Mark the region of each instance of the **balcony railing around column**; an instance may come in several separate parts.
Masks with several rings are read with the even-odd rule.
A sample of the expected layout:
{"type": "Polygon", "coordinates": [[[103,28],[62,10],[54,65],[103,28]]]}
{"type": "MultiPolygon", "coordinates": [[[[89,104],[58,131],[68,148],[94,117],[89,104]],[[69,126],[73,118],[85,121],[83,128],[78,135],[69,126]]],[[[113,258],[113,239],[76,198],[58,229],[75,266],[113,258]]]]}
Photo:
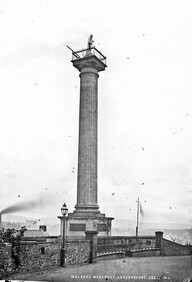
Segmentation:
{"type": "Polygon", "coordinates": [[[83,49],[79,51],[73,51],[72,54],[72,61],[84,58],[85,56],[90,55],[88,56],[94,55],[106,65],[106,58],[99,50],[94,47],[93,47],[89,49],[83,49]]]}

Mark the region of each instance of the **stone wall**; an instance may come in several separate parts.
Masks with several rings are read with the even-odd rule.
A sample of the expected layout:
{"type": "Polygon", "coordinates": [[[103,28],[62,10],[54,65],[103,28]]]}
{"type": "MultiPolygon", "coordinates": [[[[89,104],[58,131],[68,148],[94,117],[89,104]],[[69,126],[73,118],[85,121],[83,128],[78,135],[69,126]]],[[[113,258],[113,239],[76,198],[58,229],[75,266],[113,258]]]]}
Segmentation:
{"type": "MultiPolygon", "coordinates": [[[[59,242],[40,243],[34,242],[23,242],[21,245],[20,257],[21,263],[21,269],[29,270],[38,269],[48,269],[60,266],[60,257],[61,243],[59,242]]],[[[81,240],[75,241],[66,242],[66,265],[77,264],[83,263],[89,261],[90,246],[90,242],[86,240],[81,240]]]]}
{"type": "Polygon", "coordinates": [[[55,267],[59,265],[60,259],[60,251],[61,247],[60,243],[48,243],[28,242],[22,242],[20,248],[20,255],[19,253],[20,261],[20,267],[19,267],[21,272],[30,271],[28,272],[33,272],[37,270],[54,268],[55,267]]]}
{"type": "Polygon", "coordinates": [[[159,255],[166,256],[174,256],[187,255],[192,254],[192,246],[182,245],[168,240],[163,238],[163,231],[157,231],[154,236],[141,236],[137,237],[133,236],[108,236],[98,237],[98,244],[97,249],[98,255],[108,252],[108,253],[117,252],[125,252],[126,256],[128,255],[133,256],[155,256],[159,255]],[[153,249],[158,249],[157,252],[153,249]]]}
{"type": "Polygon", "coordinates": [[[81,240],[77,241],[73,241],[69,242],[66,244],[67,252],[67,256],[66,263],[67,265],[74,264],[78,264],[82,263],[87,262],[89,261],[90,249],[90,241],[88,240],[81,240]]]}
{"type": "Polygon", "coordinates": [[[5,277],[10,274],[14,265],[12,260],[11,253],[12,249],[11,244],[7,243],[0,243],[0,278],[5,277]]]}
{"type": "Polygon", "coordinates": [[[98,253],[107,252],[126,251],[131,250],[151,248],[155,248],[156,246],[156,236],[138,236],[140,237],[132,236],[104,236],[102,237],[98,237],[98,244],[97,249],[98,253]]]}
{"type": "Polygon", "coordinates": [[[149,249],[147,250],[140,250],[132,252],[132,256],[135,257],[147,257],[156,256],[160,256],[160,249],[149,249]]]}
{"type": "Polygon", "coordinates": [[[163,232],[161,231],[156,231],[156,247],[159,248],[160,248],[162,257],[163,256],[175,256],[186,255],[190,255],[191,253],[191,246],[189,245],[182,245],[168,240],[163,238],[163,232]]]}
{"type": "Polygon", "coordinates": [[[188,255],[190,254],[190,250],[189,246],[183,245],[170,241],[166,239],[163,239],[161,249],[161,255],[166,256],[177,256],[188,255]]]}
{"type": "MultiPolygon", "coordinates": [[[[24,273],[29,272],[33,272],[48,269],[52,269],[56,268],[60,266],[60,260],[61,242],[46,242],[42,243],[36,242],[21,242],[20,247],[19,257],[20,261],[19,266],[19,270],[16,272],[24,273]]],[[[66,265],[79,264],[84,263],[89,261],[90,249],[90,242],[87,240],[81,240],[75,241],[66,242],[66,265]]],[[[12,259],[11,244],[0,244],[0,271],[1,275],[0,277],[4,277],[8,274],[14,273],[15,267],[14,259],[12,259]]]]}

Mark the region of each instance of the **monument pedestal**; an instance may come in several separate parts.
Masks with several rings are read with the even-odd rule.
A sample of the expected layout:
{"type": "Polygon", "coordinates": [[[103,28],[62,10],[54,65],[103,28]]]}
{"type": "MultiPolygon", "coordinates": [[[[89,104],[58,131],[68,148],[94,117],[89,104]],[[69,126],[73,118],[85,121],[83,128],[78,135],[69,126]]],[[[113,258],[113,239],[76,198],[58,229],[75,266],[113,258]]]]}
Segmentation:
{"type": "MultiPolygon", "coordinates": [[[[69,213],[67,217],[65,218],[66,220],[66,227],[65,225],[66,231],[66,238],[69,239],[85,239],[85,232],[90,231],[96,231],[98,232],[98,236],[110,236],[111,234],[111,223],[113,219],[112,217],[106,217],[105,214],[99,213],[94,214],[86,213],[88,214],[82,213],[72,212],[74,213],[69,213]]],[[[63,233],[63,219],[62,215],[57,217],[61,220],[60,231],[60,235],[64,234],[63,233]]]]}

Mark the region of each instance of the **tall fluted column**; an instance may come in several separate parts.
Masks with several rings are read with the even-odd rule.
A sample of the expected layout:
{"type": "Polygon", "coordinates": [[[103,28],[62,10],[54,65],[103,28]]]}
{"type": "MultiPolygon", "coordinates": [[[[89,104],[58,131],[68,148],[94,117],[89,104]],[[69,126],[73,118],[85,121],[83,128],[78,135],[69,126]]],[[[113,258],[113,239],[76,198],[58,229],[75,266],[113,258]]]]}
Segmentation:
{"type": "MultiPolygon", "coordinates": [[[[73,213],[68,213],[66,220],[66,231],[68,238],[77,239],[84,239],[85,235],[89,237],[90,234],[95,235],[91,239],[94,246],[96,241],[97,233],[103,236],[111,235],[111,225],[112,217],[106,217],[105,214],[99,211],[98,200],[98,192],[97,181],[98,177],[97,173],[98,169],[98,122],[98,73],[105,70],[106,66],[106,58],[99,50],[92,46],[92,34],[88,41],[88,48],[77,51],[73,51],[68,45],[68,47],[72,52],[72,64],[80,72],[80,94],[79,117],[79,131],[78,154],[78,164],[77,187],[77,201],[73,213]]],[[[62,226],[63,217],[59,216],[62,226]]],[[[97,250],[93,248],[93,253],[97,250]]]]}
{"type": "Polygon", "coordinates": [[[90,67],[85,67],[81,69],[80,78],[80,97],[79,120],[79,136],[78,159],[78,171],[77,194],[77,203],[75,207],[77,212],[98,212],[97,197],[97,127],[98,105],[98,70],[94,68],[90,67]]]}

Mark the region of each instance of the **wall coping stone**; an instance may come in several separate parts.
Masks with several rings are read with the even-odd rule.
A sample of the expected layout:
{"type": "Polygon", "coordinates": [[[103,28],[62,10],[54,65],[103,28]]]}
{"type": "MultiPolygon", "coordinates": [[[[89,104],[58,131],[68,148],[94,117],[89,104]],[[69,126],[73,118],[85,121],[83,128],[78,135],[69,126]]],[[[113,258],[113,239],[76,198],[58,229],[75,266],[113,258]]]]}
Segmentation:
{"type": "MultiPolygon", "coordinates": [[[[46,245],[52,245],[57,244],[55,245],[59,245],[61,244],[60,240],[59,242],[45,242],[29,241],[22,241],[21,240],[20,245],[43,245],[41,244],[46,245]]],[[[89,242],[89,240],[76,240],[72,239],[74,240],[65,241],[66,244],[75,243],[82,243],[89,242]]],[[[7,244],[5,243],[0,243],[1,244],[7,244]]]]}
{"type": "Polygon", "coordinates": [[[133,236],[99,236],[98,239],[154,239],[157,237],[155,236],[150,236],[152,235],[148,236],[147,235],[145,236],[137,236],[139,237],[133,236]]]}
{"type": "MultiPolygon", "coordinates": [[[[167,239],[163,238],[163,242],[164,241],[174,244],[179,245],[177,246],[187,247],[187,245],[183,245],[179,243],[171,241],[167,239]]],[[[189,245],[188,244],[188,246],[189,246],[189,245]]]]}
{"type": "Polygon", "coordinates": [[[67,240],[66,243],[72,243],[79,242],[77,243],[82,242],[89,242],[89,240],[83,239],[76,239],[78,240],[73,239],[71,240],[67,240]]]}
{"type": "Polygon", "coordinates": [[[130,251],[135,252],[140,252],[153,251],[157,251],[161,249],[159,248],[152,248],[150,249],[133,249],[130,251]]]}

